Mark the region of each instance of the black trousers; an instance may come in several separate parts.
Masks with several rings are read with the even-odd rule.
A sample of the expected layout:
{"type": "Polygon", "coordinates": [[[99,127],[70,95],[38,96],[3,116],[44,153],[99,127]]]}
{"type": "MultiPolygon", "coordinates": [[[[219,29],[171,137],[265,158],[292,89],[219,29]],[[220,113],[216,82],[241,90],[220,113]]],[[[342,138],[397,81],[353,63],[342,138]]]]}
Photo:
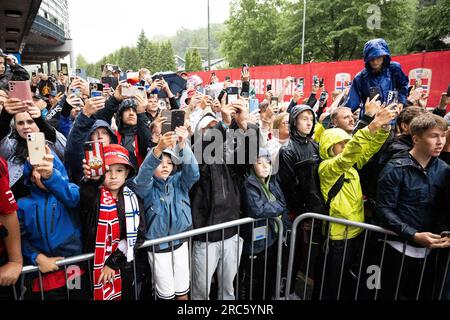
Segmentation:
{"type": "Polygon", "coordinates": [[[240,284],[239,291],[239,300],[250,300],[250,295],[253,300],[271,300],[275,292],[277,252],[277,241],[273,245],[267,248],[267,262],[265,259],[266,254],[265,250],[252,256],[247,254],[242,254],[241,262],[239,270],[239,280],[240,284]],[[266,278],[264,283],[264,276],[265,266],[266,264],[266,278]],[[253,259],[253,272],[251,275],[251,265],[253,259]],[[265,296],[264,293],[264,285],[265,283],[265,296]]]}
{"type": "MultiPolygon", "coordinates": [[[[419,299],[424,300],[433,299],[433,285],[436,267],[436,251],[431,251],[427,259],[426,264],[424,259],[412,258],[405,255],[403,265],[403,269],[400,275],[401,262],[403,254],[386,243],[385,252],[381,275],[381,287],[379,291],[379,299],[384,300],[394,300],[398,281],[400,279],[398,294],[397,299],[402,300],[415,300],[418,292],[420,279],[422,272],[425,262],[425,267],[421,286],[420,290],[419,299]]],[[[383,244],[380,240],[379,244],[380,248],[383,244]]]]}
{"type": "Polygon", "coordinates": [[[323,268],[325,261],[325,254],[326,243],[321,240],[321,248],[315,268],[313,299],[319,299],[322,282],[322,277],[324,277],[321,300],[353,300],[355,295],[357,282],[356,277],[360,261],[360,253],[362,249],[363,237],[360,235],[355,238],[347,239],[347,245],[345,240],[329,240],[329,251],[326,260],[325,276],[323,276],[323,268]],[[345,252],[345,260],[344,257],[344,250],[345,252]]]}

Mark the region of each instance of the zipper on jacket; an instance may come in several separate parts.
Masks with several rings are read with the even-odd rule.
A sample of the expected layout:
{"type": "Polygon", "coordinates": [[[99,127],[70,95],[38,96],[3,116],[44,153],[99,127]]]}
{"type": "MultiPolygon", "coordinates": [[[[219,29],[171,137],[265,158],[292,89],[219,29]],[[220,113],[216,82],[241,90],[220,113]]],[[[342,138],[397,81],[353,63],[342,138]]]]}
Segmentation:
{"type": "Polygon", "coordinates": [[[42,240],[43,238],[44,240],[44,235],[43,235],[39,220],[39,212],[38,205],[36,205],[35,215],[36,217],[36,223],[38,232],[42,240]]]}
{"type": "Polygon", "coordinates": [[[45,239],[46,239],[49,251],[50,254],[53,255],[52,250],[49,239],[48,231],[47,218],[47,213],[48,199],[48,195],[46,195],[45,205],[44,210],[44,221],[45,235],[45,239]]]}
{"type": "Polygon", "coordinates": [[[56,205],[53,205],[52,207],[51,224],[51,234],[53,234],[55,230],[55,213],[56,205]]]}

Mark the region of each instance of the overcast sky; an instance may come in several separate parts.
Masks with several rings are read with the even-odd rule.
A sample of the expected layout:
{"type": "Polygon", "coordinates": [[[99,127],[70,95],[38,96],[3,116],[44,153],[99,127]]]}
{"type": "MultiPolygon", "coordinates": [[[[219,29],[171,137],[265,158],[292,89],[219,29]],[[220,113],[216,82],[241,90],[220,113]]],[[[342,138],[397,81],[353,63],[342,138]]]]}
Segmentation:
{"type": "MultiPolygon", "coordinates": [[[[80,53],[91,63],[99,60],[105,55],[110,53],[123,46],[134,45],[138,35],[142,29],[146,32],[147,37],[151,38],[156,35],[175,35],[176,31],[183,27],[190,29],[207,26],[207,0],[164,0],[160,1],[148,0],[69,0],[69,10],[71,35],[74,42],[74,49],[76,56],[80,53]]],[[[210,0],[210,12],[211,22],[224,22],[229,14],[229,4],[231,0],[210,0]]]]}

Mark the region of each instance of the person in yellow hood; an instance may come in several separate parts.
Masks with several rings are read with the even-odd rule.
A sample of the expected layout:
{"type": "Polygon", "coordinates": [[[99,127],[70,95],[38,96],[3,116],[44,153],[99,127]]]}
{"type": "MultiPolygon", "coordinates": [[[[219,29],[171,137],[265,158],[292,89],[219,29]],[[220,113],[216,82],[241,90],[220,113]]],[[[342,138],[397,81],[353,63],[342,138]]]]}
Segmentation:
{"type": "MultiPolygon", "coordinates": [[[[320,154],[322,161],[319,167],[319,173],[321,192],[329,207],[329,216],[359,222],[364,222],[364,215],[363,196],[358,172],[356,168],[361,169],[374,154],[378,152],[389,136],[389,123],[398,115],[394,107],[382,108],[369,126],[360,130],[352,137],[342,129],[337,128],[326,130],[322,135],[320,141],[320,154]],[[337,182],[343,175],[344,181],[341,188],[329,202],[328,197],[331,189],[337,182]]],[[[345,246],[346,248],[341,293],[341,298],[351,297],[351,284],[351,278],[346,279],[350,274],[349,270],[351,265],[357,261],[358,253],[361,247],[361,240],[359,236],[363,230],[359,228],[345,226],[332,223],[329,232],[329,249],[324,286],[324,299],[338,299],[337,295],[345,246]]]]}

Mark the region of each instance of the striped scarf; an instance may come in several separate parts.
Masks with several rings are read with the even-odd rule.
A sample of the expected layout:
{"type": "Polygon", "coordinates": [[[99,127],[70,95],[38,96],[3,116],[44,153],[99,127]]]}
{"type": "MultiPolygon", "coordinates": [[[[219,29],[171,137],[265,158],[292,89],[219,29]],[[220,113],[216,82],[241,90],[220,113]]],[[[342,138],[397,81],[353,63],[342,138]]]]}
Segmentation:
{"type": "Polygon", "coordinates": [[[99,217],[98,221],[96,239],[96,244],[94,256],[94,300],[120,300],[122,285],[120,271],[116,271],[113,282],[109,282],[105,284],[101,283],[98,281],[106,261],[112,253],[118,250],[118,246],[120,241],[120,230],[117,207],[117,204],[112,195],[105,187],[101,188],[99,217]]]}

